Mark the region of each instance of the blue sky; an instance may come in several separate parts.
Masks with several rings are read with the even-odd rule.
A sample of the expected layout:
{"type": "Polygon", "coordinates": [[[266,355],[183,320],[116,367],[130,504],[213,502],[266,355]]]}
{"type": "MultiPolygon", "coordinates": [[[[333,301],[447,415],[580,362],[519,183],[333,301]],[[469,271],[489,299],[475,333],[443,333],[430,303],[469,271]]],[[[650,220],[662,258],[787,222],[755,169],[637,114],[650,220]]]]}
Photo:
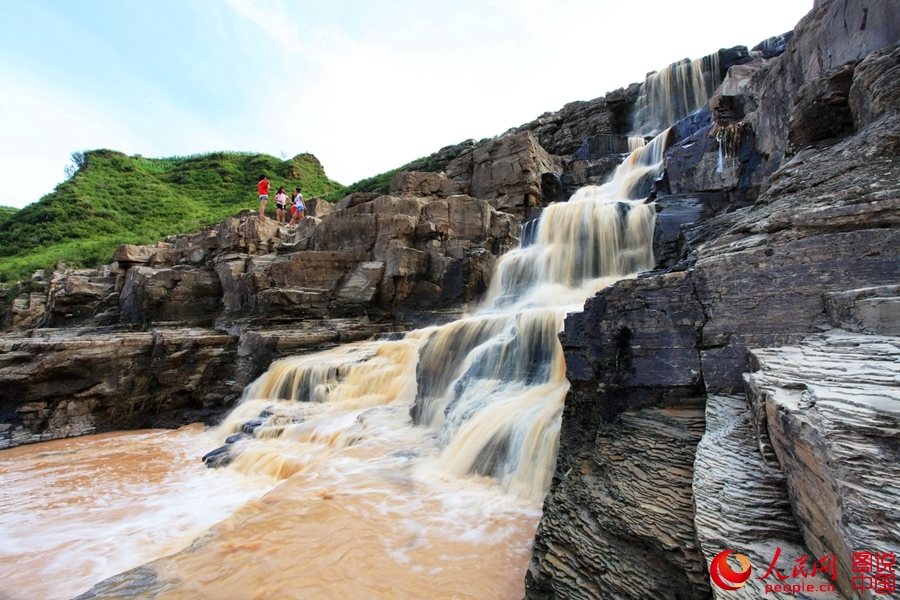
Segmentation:
{"type": "Polygon", "coordinates": [[[277,156],[311,152],[321,160],[329,176],[345,184],[382,172],[466,138],[491,137],[574,100],[587,100],[643,78],[646,73],[685,57],[694,58],[737,44],[752,46],[765,38],[789,30],[812,6],[812,0],[758,0],[751,5],[713,0],[592,0],[369,1],[243,0],[0,0],[0,205],[21,206],[36,201],[62,181],[71,151],[104,147],[154,157],[224,150],[261,151],[277,156]]]}

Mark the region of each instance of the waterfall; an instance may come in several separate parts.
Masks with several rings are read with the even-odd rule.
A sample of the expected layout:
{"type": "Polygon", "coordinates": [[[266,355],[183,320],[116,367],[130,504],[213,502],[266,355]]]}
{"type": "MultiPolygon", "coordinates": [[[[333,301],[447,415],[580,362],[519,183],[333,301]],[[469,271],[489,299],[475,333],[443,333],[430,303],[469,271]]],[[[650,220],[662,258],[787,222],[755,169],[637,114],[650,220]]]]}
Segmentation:
{"type": "Polygon", "coordinates": [[[641,191],[659,172],[666,134],[634,150],[607,185],[580,189],[568,202],[549,206],[533,226],[532,240],[499,259],[482,307],[470,316],[444,326],[420,329],[397,339],[370,341],[280,360],[245,390],[244,398],[218,429],[129,435],[131,451],[118,458],[122,434],[103,441],[83,439],[54,441],[49,453],[22,447],[35,455],[7,490],[25,507],[38,492],[26,485],[38,468],[47,474],[34,482],[53,481],[54,502],[66,506],[68,522],[44,517],[39,507],[1,519],[19,545],[0,553],[0,573],[13,574],[28,597],[69,598],[104,577],[85,597],[167,598],[342,597],[375,598],[522,598],[526,565],[555,463],[563,403],[569,386],[559,336],[567,313],[581,310],[587,297],[618,280],[653,267],[654,206],[640,199],[641,191]],[[206,457],[219,470],[191,470],[201,450],[220,446],[206,457]],[[39,577],[19,565],[26,547],[29,564],[47,564],[39,577]],[[84,466],[84,476],[63,476],[75,461],[84,466]],[[87,494],[103,496],[100,506],[82,505],[87,494]]]}
{"type": "MultiPolygon", "coordinates": [[[[400,340],[369,342],[279,361],[245,391],[245,399],[223,424],[221,435],[233,442],[225,448],[233,468],[287,478],[359,445],[374,444],[417,457],[421,468],[437,469],[455,476],[489,477],[523,500],[539,504],[548,489],[555,461],[562,404],[568,388],[559,336],[567,313],[581,309],[586,298],[615,281],[653,267],[652,241],[656,208],[631,196],[659,172],[666,134],[636,149],[617,170],[612,180],[603,186],[582,188],[567,202],[549,206],[536,224],[532,242],[506,254],[498,262],[484,305],[472,316],[444,326],[414,331],[400,340]]],[[[210,456],[218,462],[225,452],[210,456]]]]}
{"type": "Polygon", "coordinates": [[[722,141],[721,137],[717,136],[716,141],[717,141],[718,149],[717,167],[716,172],[720,173],[723,172],[723,158],[722,141]]]}
{"type": "Polygon", "coordinates": [[[714,53],[694,61],[686,59],[672,64],[660,71],[649,74],[642,86],[635,108],[635,118],[634,133],[643,136],[654,135],[700,109],[714,93],[721,81],[718,53],[714,53]]]}
{"type": "Polygon", "coordinates": [[[641,148],[647,144],[646,139],[642,136],[628,136],[627,139],[628,145],[628,149],[629,153],[633,152],[641,148]]]}

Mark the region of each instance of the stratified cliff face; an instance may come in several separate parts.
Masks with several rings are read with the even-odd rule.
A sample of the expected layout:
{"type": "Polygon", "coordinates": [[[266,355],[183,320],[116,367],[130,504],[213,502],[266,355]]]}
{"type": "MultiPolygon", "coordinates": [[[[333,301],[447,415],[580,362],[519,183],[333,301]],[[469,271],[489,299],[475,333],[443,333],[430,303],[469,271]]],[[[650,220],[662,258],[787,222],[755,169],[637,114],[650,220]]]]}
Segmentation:
{"type": "MultiPolygon", "coordinates": [[[[645,186],[657,206],[656,269],[602,291],[567,320],[562,338],[570,387],[563,416],[559,455],[526,582],[528,598],[788,598],[877,597],[854,589],[849,562],[852,551],[900,552],[896,466],[900,419],[896,366],[900,360],[900,26],[897,0],[828,0],[817,4],[792,33],[767,40],[758,47],[721,50],[702,64],[719,66],[702,76],[723,82],[707,104],[668,131],[664,175],[645,186]],[[836,592],[767,593],[761,576],[780,547],[779,567],[789,575],[796,558],[835,555],[835,580],[820,575],[815,584],[836,584],[836,592]],[[741,590],[724,592],[709,580],[709,561],[726,549],[749,557],[754,575],[741,590]]],[[[246,214],[158,247],[122,247],[106,269],[38,275],[19,290],[0,343],[0,447],[111,428],[175,424],[217,417],[274,358],[444,320],[479,299],[497,256],[530,233],[530,224],[548,203],[565,200],[580,185],[601,183],[623,159],[642,87],[638,83],[591,101],[573,103],[487,142],[448,149],[444,173],[399,172],[388,195],[353,194],[334,206],[319,203],[295,232],[246,214]]]]}
{"type": "MultiPolygon", "coordinates": [[[[402,173],[395,176],[390,195],[353,194],[335,205],[310,201],[312,214],[293,231],[248,212],[192,235],[175,237],[153,247],[123,246],[116,251],[113,263],[101,269],[37,273],[15,300],[5,323],[8,333],[0,341],[0,448],[117,428],[177,425],[202,420],[215,420],[275,358],[408,329],[415,323],[437,321],[458,313],[484,292],[496,256],[510,247],[519,234],[519,216],[495,210],[488,201],[461,194],[444,174],[402,173]]],[[[484,184],[480,193],[492,199],[501,185],[540,198],[540,167],[549,160],[529,133],[491,142],[492,151],[514,165],[496,185],[484,184]]],[[[480,170],[491,171],[489,156],[480,170]]]]}
{"type": "MultiPolygon", "coordinates": [[[[900,403],[895,372],[900,350],[896,327],[900,270],[900,50],[900,25],[894,2],[823,2],[800,23],[782,56],[735,65],[707,109],[675,127],[676,142],[667,152],[667,173],[656,185],[661,221],[671,208],[677,223],[662,242],[663,269],[618,284],[589,300],[583,313],[568,317],[562,337],[572,389],[566,401],[556,475],[545,505],[527,581],[528,598],[652,598],[761,597],[766,581],[760,581],[779,546],[783,554],[778,566],[790,576],[795,559],[835,554],[838,562],[835,593],[850,597],[875,597],[852,589],[850,559],[852,551],[900,552],[900,535],[893,510],[900,500],[894,465],[900,426],[900,403]],[[725,592],[709,582],[707,565],[719,552],[730,549],[747,555],[754,566],[753,581],[739,592],[725,592]],[[834,326],[855,330],[855,338],[839,333],[809,338],[834,326]],[[748,206],[710,219],[703,217],[723,207],[748,206]],[[722,169],[718,170],[718,133],[723,147],[722,169]]],[[[788,597],[840,597],[819,592],[788,597]]]]}

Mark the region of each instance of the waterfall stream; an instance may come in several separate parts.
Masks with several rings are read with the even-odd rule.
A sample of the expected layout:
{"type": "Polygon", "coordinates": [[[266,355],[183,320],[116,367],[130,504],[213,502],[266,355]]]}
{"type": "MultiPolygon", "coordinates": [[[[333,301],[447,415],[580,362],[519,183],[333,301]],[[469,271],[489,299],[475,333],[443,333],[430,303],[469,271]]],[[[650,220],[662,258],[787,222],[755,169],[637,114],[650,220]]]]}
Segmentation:
{"type": "MultiPolygon", "coordinates": [[[[580,310],[588,297],[616,281],[653,267],[654,206],[631,196],[660,169],[665,133],[632,153],[606,185],[581,189],[568,202],[549,206],[539,218],[533,242],[500,258],[483,306],[472,315],[445,326],[416,330],[399,339],[359,343],[277,361],[245,391],[243,400],[216,431],[190,434],[190,447],[224,445],[210,460],[225,468],[206,470],[204,486],[213,497],[201,534],[186,526],[174,532],[160,522],[162,540],[151,554],[127,555],[122,544],[142,547],[140,538],[91,547],[93,565],[82,565],[58,596],[41,587],[17,597],[64,597],[86,590],[85,583],[146,563],[100,583],[86,597],[183,598],[331,597],[336,598],[521,598],[531,543],[555,464],[563,402],[569,386],[559,336],[566,314],[580,310]]],[[[115,528],[115,511],[140,505],[127,490],[119,496],[107,494],[104,505],[83,507],[95,520],[79,521],[75,512],[70,527],[106,531],[115,528]]],[[[194,492],[160,499],[161,504],[193,503],[195,513],[205,508],[194,492]]],[[[0,575],[18,574],[13,555],[0,554],[0,575]]],[[[90,482],[80,482],[59,491],[58,501],[66,503],[90,482]]],[[[35,520],[35,532],[18,531],[21,544],[49,532],[35,520]]],[[[182,479],[179,465],[166,468],[159,479],[182,479]]],[[[151,481],[145,494],[157,494],[151,481]]]]}
{"type": "Polygon", "coordinates": [[[641,88],[635,109],[634,133],[642,136],[655,135],[701,108],[713,94],[721,81],[719,57],[718,52],[695,60],[685,59],[670,65],[660,71],[649,74],[641,88]]]}

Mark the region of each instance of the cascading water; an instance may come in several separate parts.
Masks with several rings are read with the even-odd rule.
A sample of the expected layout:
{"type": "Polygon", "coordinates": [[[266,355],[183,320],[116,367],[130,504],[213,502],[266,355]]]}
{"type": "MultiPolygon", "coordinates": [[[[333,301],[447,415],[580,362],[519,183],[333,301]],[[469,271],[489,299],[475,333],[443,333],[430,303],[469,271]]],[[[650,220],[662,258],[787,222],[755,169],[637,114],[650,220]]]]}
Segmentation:
{"type": "Polygon", "coordinates": [[[641,148],[647,144],[646,139],[642,136],[628,136],[627,139],[628,145],[628,149],[629,153],[633,152],[641,148]]]}
{"type": "Polygon", "coordinates": [[[225,421],[223,435],[253,433],[230,446],[227,458],[238,468],[287,478],[315,461],[369,439],[363,416],[376,409],[399,414],[398,425],[406,426],[407,412],[422,435],[417,452],[432,438],[438,466],[455,475],[488,475],[525,500],[539,502],[545,495],[555,458],[559,413],[568,385],[558,336],[566,314],[581,309],[586,298],[616,280],[653,267],[652,237],[655,224],[655,207],[628,197],[646,176],[658,173],[666,137],[662,135],[630,155],[606,186],[582,188],[568,203],[552,205],[541,215],[534,244],[512,251],[500,259],[483,307],[476,315],[445,326],[415,331],[401,340],[342,347],[328,353],[279,361],[245,392],[246,401],[225,421]]]}
{"type": "Polygon", "coordinates": [[[643,136],[655,135],[698,110],[707,102],[721,82],[718,52],[696,60],[685,59],[672,64],[663,70],[649,74],[642,86],[635,108],[634,133],[643,136]]]}
{"type": "Polygon", "coordinates": [[[336,597],[520,598],[532,540],[555,464],[562,406],[568,387],[559,335],[567,313],[580,310],[586,298],[615,281],[653,267],[654,207],[635,196],[659,171],[666,134],[632,152],[607,185],[580,189],[568,202],[547,207],[537,224],[533,243],[510,252],[499,260],[484,305],[476,314],[450,324],[415,331],[398,340],[366,342],[279,361],[246,390],[244,399],[213,435],[226,446],[207,460],[228,467],[210,473],[244,474],[251,481],[281,482],[259,500],[252,500],[185,549],[97,584],[87,597],[173,598],[336,597]]]}

